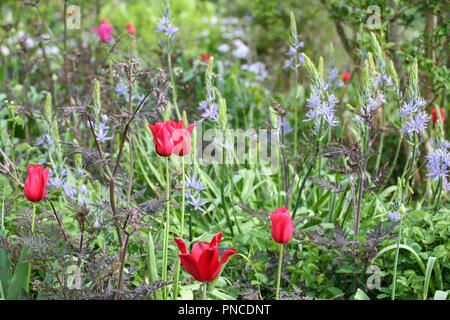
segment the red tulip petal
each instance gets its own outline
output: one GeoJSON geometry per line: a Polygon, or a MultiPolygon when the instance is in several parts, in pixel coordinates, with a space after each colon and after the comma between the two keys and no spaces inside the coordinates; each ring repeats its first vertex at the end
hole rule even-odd
{"type": "Polygon", "coordinates": [[[209,282],[214,280],[214,275],[216,275],[218,269],[220,269],[219,256],[218,249],[206,248],[201,254],[197,262],[197,267],[201,276],[202,281],[209,282]]]}
{"type": "Polygon", "coordinates": [[[157,135],[158,129],[157,131],[156,125],[154,125],[148,124],[149,129],[151,130],[155,141],[155,143],[157,139],[157,135]]]}
{"type": "Polygon", "coordinates": [[[188,254],[181,254],[177,256],[179,256],[181,264],[185,267],[186,271],[193,276],[195,280],[199,281],[203,281],[201,277],[200,272],[198,268],[197,263],[195,259],[192,255],[188,254]]]}
{"type": "Polygon", "coordinates": [[[174,238],[174,240],[179,249],[182,254],[188,254],[187,248],[186,244],[182,239],[174,238]]]}
{"type": "Polygon", "coordinates": [[[228,250],[223,254],[219,263],[219,266],[215,271],[212,276],[213,279],[216,279],[219,274],[223,264],[226,263],[231,255],[238,253],[238,251],[232,248],[228,250]]]}
{"type": "Polygon", "coordinates": [[[212,239],[209,245],[210,248],[218,248],[219,245],[222,238],[222,231],[219,231],[212,239]]]}
{"type": "Polygon", "coordinates": [[[197,242],[196,244],[195,242],[192,248],[192,256],[197,260],[198,260],[201,254],[205,249],[209,248],[209,243],[207,242],[197,242]]]}
{"type": "Polygon", "coordinates": [[[166,157],[171,155],[173,151],[174,145],[168,130],[167,130],[165,126],[163,126],[159,131],[156,146],[156,150],[159,155],[164,156],[166,157]]]}
{"type": "Polygon", "coordinates": [[[190,124],[186,130],[190,133],[188,134],[191,134],[193,129],[195,125],[193,122],[192,124],[190,124]]]}
{"type": "Polygon", "coordinates": [[[231,248],[225,252],[222,256],[220,260],[220,265],[222,265],[227,262],[230,256],[234,254],[239,253],[238,251],[232,248],[231,248]]]}

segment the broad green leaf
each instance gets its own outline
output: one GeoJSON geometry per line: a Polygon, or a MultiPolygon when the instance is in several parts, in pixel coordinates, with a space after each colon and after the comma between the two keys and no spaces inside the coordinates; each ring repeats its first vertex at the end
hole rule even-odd
{"type": "Polygon", "coordinates": [[[17,300],[21,298],[22,290],[27,291],[28,289],[28,285],[30,269],[30,263],[24,261],[28,256],[28,247],[23,247],[13,276],[8,289],[7,300],[17,300]]]}
{"type": "Polygon", "coordinates": [[[354,297],[356,301],[357,300],[370,300],[370,299],[364,291],[363,291],[359,288],[358,288],[356,293],[354,297]]]}

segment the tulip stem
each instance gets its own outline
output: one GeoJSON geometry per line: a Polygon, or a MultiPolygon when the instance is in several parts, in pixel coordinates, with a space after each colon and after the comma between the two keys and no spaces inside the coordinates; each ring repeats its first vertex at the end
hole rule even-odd
{"type": "MultiPolygon", "coordinates": [[[[184,156],[181,157],[182,163],[182,190],[181,211],[182,209],[181,216],[181,222],[180,239],[183,239],[184,227],[185,203],[185,163],[184,156]]],[[[175,274],[175,284],[174,289],[173,300],[176,300],[178,295],[179,285],[178,280],[179,282],[180,264],[180,259],[178,259],[177,262],[175,274]]]]}
{"type": "Polygon", "coordinates": [[[178,118],[178,120],[182,119],[177,103],[177,91],[172,64],[171,50],[169,45],[168,54],[168,66],[170,79],[172,86],[172,90],[173,104],[175,108],[176,113],[178,118]]]}
{"type": "Polygon", "coordinates": [[[203,296],[203,300],[207,300],[207,285],[208,283],[206,282],[204,283],[203,284],[203,288],[202,292],[203,296]]]}
{"type": "Polygon", "coordinates": [[[279,259],[278,268],[277,282],[276,293],[276,300],[279,300],[279,292],[281,276],[281,270],[283,255],[284,244],[282,242],[280,245],[279,259]]]}
{"type": "MultiPolygon", "coordinates": [[[[31,276],[31,263],[28,263],[28,270],[26,286],[25,291],[28,292],[29,292],[29,287],[31,276]]],[[[33,209],[32,220],[31,231],[33,235],[34,233],[34,229],[35,217],[36,207],[36,203],[33,203],[33,209]]]]}
{"type": "Polygon", "coordinates": [[[33,203],[33,209],[32,220],[31,231],[34,235],[34,231],[35,217],[36,209],[36,205],[37,204],[33,203]]]}
{"type": "MultiPolygon", "coordinates": [[[[166,213],[165,230],[165,234],[163,252],[163,263],[162,278],[164,282],[167,282],[167,276],[168,254],[168,242],[169,234],[170,204],[169,200],[170,196],[170,187],[169,172],[169,168],[168,157],[165,157],[166,165],[166,184],[167,188],[166,197],[166,213]]],[[[168,294],[168,290],[166,285],[163,290],[163,299],[167,299],[168,294]]]]}

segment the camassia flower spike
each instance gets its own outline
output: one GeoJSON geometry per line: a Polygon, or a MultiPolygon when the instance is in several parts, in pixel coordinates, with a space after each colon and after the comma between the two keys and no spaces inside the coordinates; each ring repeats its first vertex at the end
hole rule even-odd
{"type": "Polygon", "coordinates": [[[28,172],[28,176],[24,184],[24,192],[26,197],[29,201],[36,202],[41,201],[45,197],[46,191],[46,185],[48,181],[49,177],[49,168],[42,169],[41,165],[39,164],[35,166],[27,165],[28,172]]]}
{"type": "Polygon", "coordinates": [[[176,244],[181,252],[179,256],[181,263],[185,268],[187,272],[193,276],[195,280],[202,282],[210,282],[215,280],[219,274],[223,264],[226,263],[231,255],[238,253],[238,251],[232,248],[226,251],[219,260],[219,254],[218,247],[222,237],[222,233],[221,231],[212,238],[211,243],[205,242],[198,242],[193,245],[192,252],[191,254],[188,253],[186,244],[182,239],[174,238],[176,244]]]}

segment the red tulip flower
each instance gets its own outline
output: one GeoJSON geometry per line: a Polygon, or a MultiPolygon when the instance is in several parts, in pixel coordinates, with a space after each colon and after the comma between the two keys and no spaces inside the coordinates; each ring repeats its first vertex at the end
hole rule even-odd
{"type": "Polygon", "coordinates": [[[175,145],[172,139],[172,133],[174,130],[173,125],[177,123],[173,121],[167,121],[163,122],[159,121],[153,125],[148,125],[153,134],[154,139],[155,143],[155,147],[157,154],[161,156],[166,157],[170,156],[173,152],[174,147],[175,145]]]}
{"type": "Polygon", "coordinates": [[[174,153],[180,156],[183,156],[190,153],[191,147],[191,143],[190,136],[195,124],[190,124],[185,130],[183,120],[180,120],[178,123],[174,122],[174,127],[175,129],[172,134],[172,139],[174,142],[174,148],[173,153],[174,153]]]}
{"type": "Polygon", "coordinates": [[[128,30],[129,34],[134,35],[136,32],[135,26],[132,23],[128,23],[126,26],[128,30]]]}
{"type": "MultiPolygon", "coordinates": [[[[434,124],[436,123],[438,119],[436,107],[435,109],[433,106],[432,111],[433,122],[434,124]]],[[[442,122],[445,123],[445,115],[443,106],[440,110],[441,118],[442,118],[442,122]]]]}
{"type": "Polygon", "coordinates": [[[209,61],[209,59],[213,56],[210,54],[201,54],[201,60],[204,61],[209,61]]]}
{"type": "Polygon", "coordinates": [[[275,241],[279,243],[283,243],[284,244],[289,242],[292,236],[293,232],[293,221],[290,212],[284,207],[276,209],[274,213],[271,213],[272,229],[272,236],[275,241]]]}
{"type": "Polygon", "coordinates": [[[344,83],[347,83],[351,75],[351,73],[349,72],[343,72],[341,76],[344,83]]]}
{"type": "Polygon", "coordinates": [[[236,250],[231,248],[225,252],[219,260],[219,254],[218,247],[222,237],[222,233],[221,231],[212,238],[211,243],[205,242],[194,243],[191,254],[188,253],[186,244],[182,239],[174,238],[176,244],[181,252],[179,256],[181,263],[185,268],[187,272],[193,276],[195,280],[202,282],[210,282],[216,279],[220,272],[222,265],[227,262],[230,256],[239,252],[236,250]]]}
{"type": "Polygon", "coordinates": [[[159,121],[153,125],[148,125],[153,134],[155,142],[156,151],[160,156],[167,157],[174,153],[180,156],[190,153],[191,146],[190,137],[194,124],[189,125],[187,129],[185,129],[183,121],[181,119],[178,123],[175,121],[171,121],[169,120],[164,122],[159,121]]]}
{"type": "Polygon", "coordinates": [[[25,181],[24,188],[24,192],[27,199],[33,202],[37,202],[42,200],[45,196],[46,192],[46,185],[48,181],[49,175],[49,168],[42,169],[41,165],[39,164],[34,166],[27,165],[28,172],[28,176],[25,181]]]}
{"type": "Polygon", "coordinates": [[[99,28],[94,28],[93,31],[94,32],[98,33],[100,37],[100,40],[105,43],[111,40],[113,35],[112,36],[112,31],[113,25],[108,22],[106,23],[102,23],[99,28]]]}

